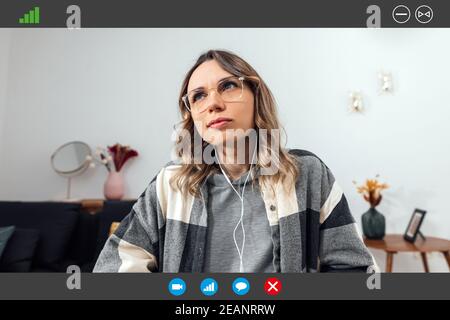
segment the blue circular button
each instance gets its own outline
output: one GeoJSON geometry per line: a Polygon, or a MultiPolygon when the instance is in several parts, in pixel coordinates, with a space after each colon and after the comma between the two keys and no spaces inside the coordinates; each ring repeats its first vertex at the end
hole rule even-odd
{"type": "Polygon", "coordinates": [[[235,294],[240,296],[244,295],[248,293],[250,289],[250,284],[247,279],[243,278],[239,278],[235,279],[232,285],[232,288],[235,294]]]}
{"type": "Polygon", "coordinates": [[[168,289],[171,294],[175,296],[179,296],[185,293],[186,289],[186,285],[184,281],[183,280],[179,278],[174,278],[176,279],[173,279],[169,282],[168,289]]]}
{"type": "Polygon", "coordinates": [[[211,278],[207,278],[202,281],[200,287],[200,291],[206,296],[212,296],[216,294],[218,290],[218,284],[215,280],[211,278]]]}

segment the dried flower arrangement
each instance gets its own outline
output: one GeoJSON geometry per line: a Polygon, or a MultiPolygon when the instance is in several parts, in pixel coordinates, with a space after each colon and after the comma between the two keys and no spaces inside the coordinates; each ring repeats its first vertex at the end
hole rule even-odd
{"type": "Polygon", "coordinates": [[[114,164],[114,171],[119,172],[123,167],[127,161],[131,158],[138,156],[138,152],[126,145],[122,145],[118,143],[114,144],[116,145],[111,146],[107,146],[107,149],[102,148],[97,146],[96,154],[99,158],[101,163],[105,166],[109,173],[112,171],[112,164],[114,164]]]}
{"type": "MultiPolygon", "coordinates": [[[[363,198],[370,204],[371,208],[376,208],[374,207],[378,206],[382,199],[381,191],[390,187],[385,183],[380,183],[377,179],[380,176],[377,174],[375,178],[375,179],[367,179],[364,185],[358,186],[357,187],[357,192],[363,194],[363,198]]],[[[356,181],[352,181],[356,185],[356,181]]]]}

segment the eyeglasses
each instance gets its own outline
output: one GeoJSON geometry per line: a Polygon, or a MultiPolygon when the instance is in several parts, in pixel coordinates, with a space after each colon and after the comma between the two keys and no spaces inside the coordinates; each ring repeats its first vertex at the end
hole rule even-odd
{"type": "Polygon", "coordinates": [[[182,99],[187,109],[191,112],[200,113],[206,110],[208,106],[207,99],[211,90],[215,90],[221,97],[224,102],[238,102],[242,100],[244,87],[244,83],[245,77],[232,76],[221,80],[218,84],[217,88],[209,88],[211,89],[200,88],[192,90],[183,96],[182,99]]]}

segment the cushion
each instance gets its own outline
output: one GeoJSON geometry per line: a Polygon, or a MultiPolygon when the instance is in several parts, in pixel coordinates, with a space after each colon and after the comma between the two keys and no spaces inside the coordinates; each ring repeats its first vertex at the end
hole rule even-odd
{"type": "Polygon", "coordinates": [[[26,272],[30,271],[35,250],[39,240],[39,230],[16,228],[7,245],[0,260],[0,272],[26,272]]]}
{"type": "Polygon", "coordinates": [[[15,230],[15,226],[7,226],[9,227],[4,227],[0,228],[0,260],[2,256],[2,254],[3,252],[8,242],[8,241],[13,234],[15,230]]]}
{"type": "Polygon", "coordinates": [[[48,202],[0,202],[0,226],[5,225],[14,225],[18,228],[31,229],[39,230],[40,237],[35,254],[35,261],[36,267],[43,267],[57,270],[59,263],[64,257],[69,240],[78,221],[80,204],[74,203],[48,202]]]}

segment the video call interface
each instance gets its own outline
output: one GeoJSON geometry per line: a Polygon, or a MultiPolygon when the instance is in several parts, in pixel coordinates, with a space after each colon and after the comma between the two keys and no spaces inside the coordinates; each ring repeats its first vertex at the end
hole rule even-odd
{"type": "Polygon", "coordinates": [[[149,308],[154,316],[171,319],[235,318],[284,319],[325,304],[322,312],[334,316],[338,302],[346,308],[357,302],[374,309],[381,302],[397,305],[437,300],[443,308],[450,298],[450,220],[448,204],[450,91],[447,84],[450,71],[450,3],[435,0],[343,1],[141,1],[8,1],[0,2],[0,303],[18,308],[20,303],[41,301],[42,310],[33,315],[46,313],[50,302],[66,303],[76,313],[78,303],[111,303],[112,315],[126,317],[125,310],[149,308]]]}

